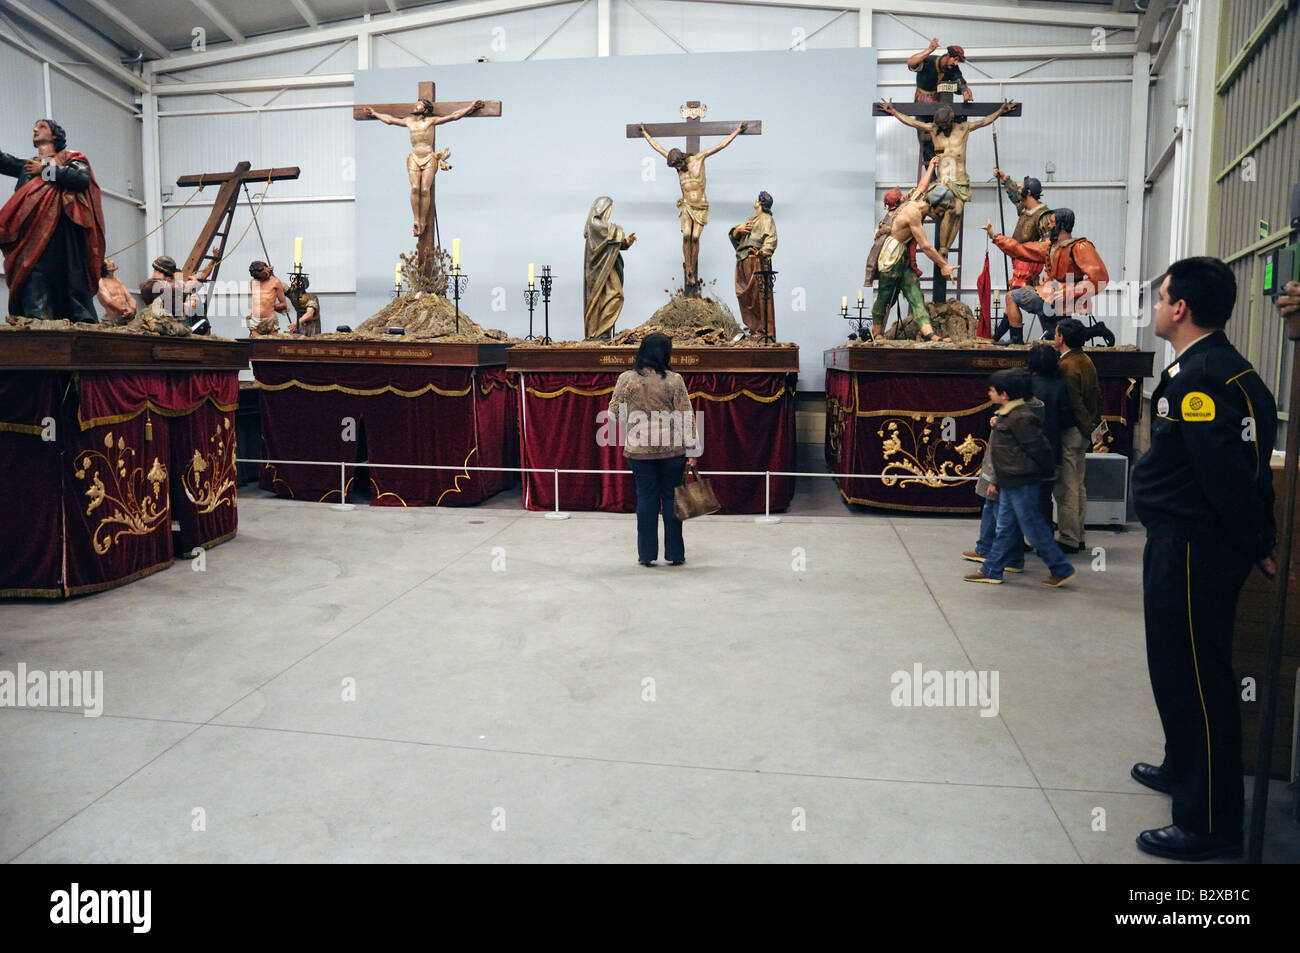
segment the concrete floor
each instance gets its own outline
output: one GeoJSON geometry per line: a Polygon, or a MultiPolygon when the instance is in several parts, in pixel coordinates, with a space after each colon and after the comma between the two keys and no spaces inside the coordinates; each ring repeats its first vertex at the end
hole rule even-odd
{"type": "MultiPolygon", "coordinates": [[[[208,552],[203,573],[184,562],[128,587],[68,602],[0,604],[0,668],[104,670],[104,716],[0,708],[0,858],[25,862],[545,861],[1158,862],[1134,848],[1137,831],[1169,823],[1168,799],[1129,780],[1130,764],[1161,757],[1161,736],[1147,681],[1140,610],[1141,527],[1090,539],[1107,550],[1104,573],[1082,558],[1079,584],[1055,592],[1040,587],[1041,563],[999,588],[962,583],[976,521],[850,513],[827,481],[806,480],[782,524],[758,527],[749,517],[713,517],[687,525],[687,566],[645,569],[635,563],[633,517],[584,513],[559,523],[519,510],[516,493],[474,509],[361,508],[345,513],[243,490],[238,539],[208,552]],[[894,707],[890,674],[922,668],[998,672],[999,714],[982,718],[975,708],[894,707]]],[[[1300,861],[1300,835],[1285,815],[1288,794],[1275,782],[1267,859],[1300,861]]]]}

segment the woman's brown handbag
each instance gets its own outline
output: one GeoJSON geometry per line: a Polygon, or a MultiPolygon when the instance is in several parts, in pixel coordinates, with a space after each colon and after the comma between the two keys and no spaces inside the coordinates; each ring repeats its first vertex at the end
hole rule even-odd
{"type": "Polygon", "coordinates": [[[721,507],[708,480],[700,476],[695,464],[688,464],[687,473],[682,484],[676,487],[674,493],[674,517],[682,521],[719,512],[721,507]]]}

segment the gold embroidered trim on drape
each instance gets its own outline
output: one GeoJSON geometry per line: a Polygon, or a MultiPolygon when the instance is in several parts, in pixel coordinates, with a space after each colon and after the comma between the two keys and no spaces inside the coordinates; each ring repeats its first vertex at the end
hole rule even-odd
{"type": "Polygon", "coordinates": [[[728,395],[717,396],[702,392],[693,392],[688,394],[691,399],[699,397],[714,402],[725,402],[733,400],[742,395],[760,403],[772,403],[784,397],[788,392],[788,388],[784,386],[776,394],[769,397],[765,397],[754,393],[746,388],[728,395]]]}
{"type": "MultiPolygon", "coordinates": [[[[340,498],[340,502],[346,502],[346,494],[349,493],[355,478],[349,478],[346,482],[340,498]]],[[[335,493],[341,492],[337,489],[332,489],[319,499],[318,502],[328,502],[330,497],[335,493]]]]}
{"type": "Polygon", "coordinates": [[[291,487],[278,476],[278,470],[275,464],[268,463],[263,465],[270,475],[272,484],[272,492],[274,492],[274,488],[276,484],[282,485],[288,493],[290,499],[297,499],[291,487]]]}
{"type": "Polygon", "coordinates": [[[992,407],[992,401],[986,401],[976,406],[961,410],[899,410],[895,409],[866,411],[860,410],[854,410],[855,415],[859,417],[871,417],[890,416],[911,417],[915,419],[946,416],[955,417],[967,416],[981,412],[992,407]]]}
{"type": "MultiPolygon", "coordinates": [[[[435,505],[441,505],[443,498],[449,493],[455,492],[459,494],[461,492],[460,481],[462,474],[455,474],[453,487],[446,489],[436,500],[435,505]]],[[[463,463],[463,467],[467,468],[470,460],[477,451],[477,446],[474,446],[466,457],[463,463]]],[[[466,468],[463,475],[468,481],[472,481],[472,476],[466,468]]]]}
{"type": "Polygon", "coordinates": [[[42,589],[22,588],[0,589],[0,599],[9,598],[40,598],[55,599],[63,597],[63,591],[60,587],[42,589]]]}
{"type": "MultiPolygon", "coordinates": [[[[784,397],[790,390],[785,386],[776,394],[767,398],[745,388],[727,395],[713,395],[699,391],[687,393],[690,398],[700,397],[712,402],[725,402],[733,400],[741,396],[745,396],[759,403],[772,403],[784,397]]],[[[529,387],[526,392],[531,395],[543,399],[551,399],[569,393],[591,397],[612,394],[614,386],[595,390],[587,390],[570,385],[566,385],[554,391],[545,392],[529,387]]]]}
{"type": "Polygon", "coordinates": [[[238,404],[224,405],[219,403],[210,395],[187,409],[171,410],[160,407],[151,401],[147,401],[138,409],[128,413],[95,418],[88,421],[82,418],[80,405],[78,409],[78,421],[83,431],[99,426],[116,424],[129,421],[148,411],[167,417],[183,417],[193,413],[205,403],[211,403],[218,410],[224,413],[230,413],[238,409],[238,404]]]}
{"type": "Polygon", "coordinates": [[[551,399],[567,393],[573,393],[589,397],[600,396],[612,393],[614,389],[612,385],[606,388],[594,390],[587,390],[578,388],[571,385],[566,385],[557,390],[549,392],[543,392],[531,387],[526,389],[526,393],[542,399],[551,399]]]}
{"type": "Polygon", "coordinates": [[[4,422],[0,422],[0,432],[10,432],[38,436],[44,433],[45,428],[39,425],[33,425],[4,422]]]}
{"type": "Polygon", "coordinates": [[[114,441],[110,430],[104,437],[104,446],[112,456],[99,451],[83,451],[78,454],[74,475],[79,480],[91,479],[91,484],[83,494],[90,500],[85,510],[86,516],[103,506],[102,517],[92,534],[92,546],[97,554],[104,555],[124,536],[148,536],[170,520],[169,496],[162,491],[168,479],[167,471],[156,456],[147,472],[143,466],[135,467],[128,465],[128,457],[133,464],[137,451],[127,446],[123,436],[114,441]],[[105,484],[102,474],[106,474],[112,485],[105,484]]]}
{"type": "Polygon", "coordinates": [[[128,584],[149,575],[169,568],[174,561],[170,558],[165,561],[143,569],[121,578],[108,581],[67,588],[66,595],[71,596],[97,593],[128,584]]]}
{"type": "Polygon", "coordinates": [[[407,398],[415,398],[431,392],[447,397],[464,397],[470,395],[472,387],[468,386],[462,390],[456,391],[442,389],[431,383],[417,390],[405,391],[392,385],[370,389],[356,389],[334,384],[326,385],[313,385],[294,380],[290,380],[281,384],[273,385],[261,383],[259,388],[265,391],[281,391],[292,387],[316,393],[329,392],[339,392],[354,396],[374,396],[390,393],[407,398]]]}
{"type": "Polygon", "coordinates": [[[488,381],[486,385],[481,385],[480,389],[481,394],[485,396],[498,387],[508,389],[518,390],[518,384],[513,383],[508,379],[501,381],[488,381]]]}
{"type": "Polygon", "coordinates": [[[199,514],[209,514],[222,506],[236,507],[235,443],[230,432],[230,417],[222,418],[222,425],[208,438],[209,450],[205,455],[195,448],[191,461],[180,479],[187,498],[195,505],[199,514]]]}
{"type": "Polygon", "coordinates": [[[935,488],[944,488],[955,484],[939,477],[977,476],[978,464],[972,470],[972,461],[982,457],[988,442],[975,438],[969,432],[959,444],[942,438],[942,428],[936,427],[935,417],[953,415],[925,415],[924,419],[906,419],[902,416],[884,423],[876,433],[882,440],[881,474],[898,474],[881,480],[881,484],[886,487],[920,485],[935,488]],[[961,459],[940,459],[945,450],[957,454],[961,459]],[[937,429],[940,439],[933,439],[937,429]]]}
{"type": "Polygon", "coordinates": [[[954,513],[972,513],[979,512],[982,506],[970,506],[966,507],[952,506],[930,506],[883,502],[853,497],[837,486],[841,495],[846,502],[873,507],[895,510],[919,512],[954,513]]]}
{"type": "Polygon", "coordinates": [[[396,500],[404,507],[408,506],[407,502],[399,495],[390,491],[379,492],[377,483],[372,477],[370,481],[372,494],[375,494],[374,499],[376,501],[383,499],[386,497],[390,497],[396,500]]]}

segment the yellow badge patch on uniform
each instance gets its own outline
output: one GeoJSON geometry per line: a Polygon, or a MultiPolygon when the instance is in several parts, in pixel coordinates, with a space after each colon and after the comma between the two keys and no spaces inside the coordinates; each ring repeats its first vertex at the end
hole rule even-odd
{"type": "Polygon", "coordinates": [[[1184,422],[1209,422],[1215,420],[1215,405],[1213,400],[1208,394],[1193,391],[1184,396],[1181,403],[1181,415],[1184,422]]]}

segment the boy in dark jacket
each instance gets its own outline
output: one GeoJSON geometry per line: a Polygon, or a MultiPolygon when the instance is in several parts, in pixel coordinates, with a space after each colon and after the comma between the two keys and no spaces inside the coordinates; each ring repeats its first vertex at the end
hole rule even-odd
{"type": "Polygon", "coordinates": [[[1052,536],[1039,508],[1039,484],[1054,473],[1055,463],[1052,447],[1044,435],[1041,420],[1025,403],[1031,392],[1030,374],[1020,368],[997,371],[990,377],[989,398],[999,406],[988,450],[992,457],[999,501],[996,540],[980,571],[964,576],[967,582],[999,584],[1022,531],[1052,573],[1042,582],[1045,586],[1058,587],[1065,584],[1076,572],[1052,536]]]}

